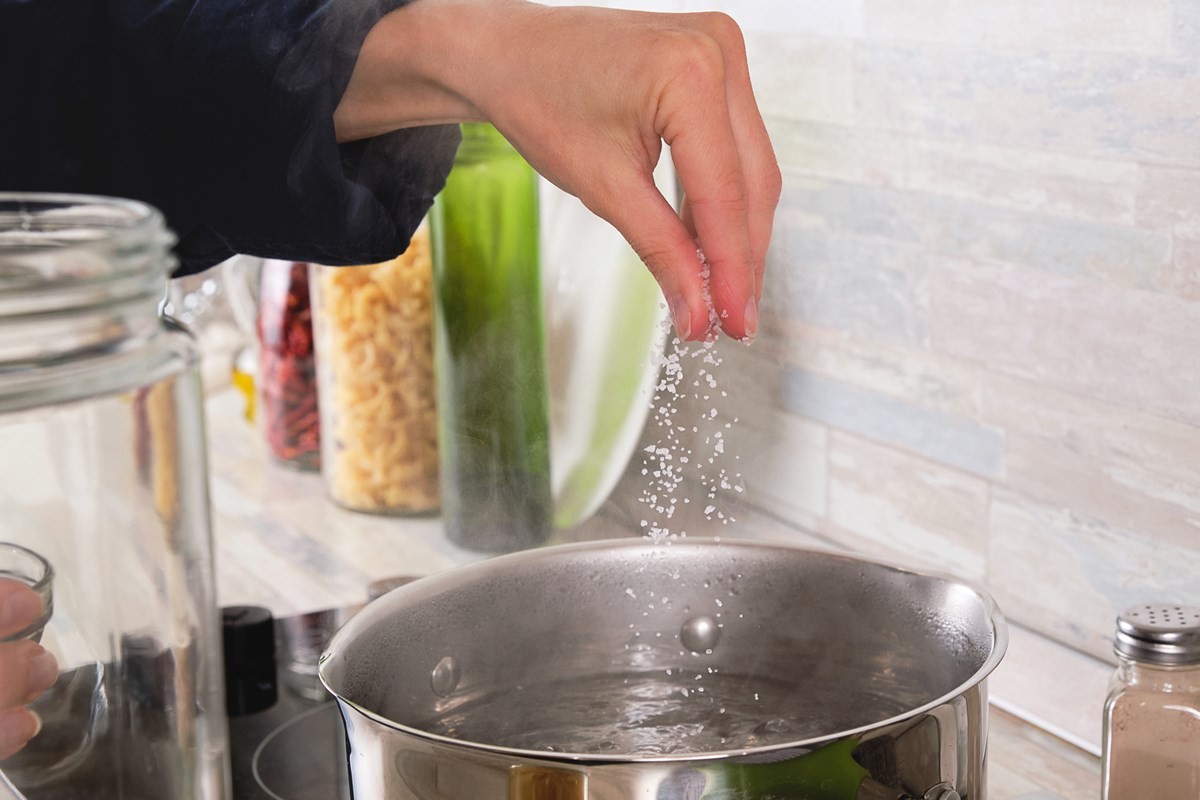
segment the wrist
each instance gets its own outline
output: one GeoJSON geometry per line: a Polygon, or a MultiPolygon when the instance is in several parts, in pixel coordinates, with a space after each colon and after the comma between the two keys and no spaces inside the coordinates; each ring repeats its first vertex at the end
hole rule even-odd
{"type": "Polygon", "coordinates": [[[479,2],[475,0],[418,0],[384,15],[366,36],[349,84],[333,116],[338,141],[343,142],[385,134],[404,127],[486,120],[486,116],[464,91],[478,83],[467,78],[478,73],[477,65],[489,59],[483,45],[496,34],[489,24],[498,16],[493,9],[510,3],[479,2]]]}

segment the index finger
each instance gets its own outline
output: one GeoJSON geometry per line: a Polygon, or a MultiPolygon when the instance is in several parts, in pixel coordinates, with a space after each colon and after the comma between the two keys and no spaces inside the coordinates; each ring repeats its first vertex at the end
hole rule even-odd
{"type": "Polygon", "coordinates": [[[751,254],[756,280],[756,293],[761,298],[764,263],[771,236],[775,213],[782,190],[782,177],[769,135],[754,95],[744,39],[737,23],[725,13],[711,12],[700,15],[708,30],[720,42],[725,55],[728,101],[731,126],[742,164],[748,208],[747,220],[751,254]]]}
{"type": "Polygon", "coordinates": [[[44,610],[42,599],[33,589],[21,582],[10,579],[0,579],[0,637],[12,636],[37,622],[44,610]]]}
{"type": "Polygon", "coordinates": [[[740,339],[754,334],[753,325],[748,326],[748,312],[756,312],[756,284],[748,230],[748,201],[741,162],[727,107],[725,70],[722,50],[713,41],[711,49],[677,80],[671,93],[664,96],[662,136],[670,146],[677,173],[687,199],[688,209],[711,272],[709,291],[722,328],[730,335],[740,339]]]}

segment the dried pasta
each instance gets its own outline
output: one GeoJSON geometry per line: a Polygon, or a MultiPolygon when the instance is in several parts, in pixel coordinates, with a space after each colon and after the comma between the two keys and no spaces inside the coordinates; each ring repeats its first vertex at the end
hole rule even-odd
{"type": "Polygon", "coordinates": [[[427,228],[421,227],[406,252],[392,261],[367,266],[318,269],[319,368],[322,373],[323,465],[332,499],[345,506],[364,511],[417,513],[437,509],[440,499],[438,476],[437,421],[434,372],[432,266],[427,228]]]}

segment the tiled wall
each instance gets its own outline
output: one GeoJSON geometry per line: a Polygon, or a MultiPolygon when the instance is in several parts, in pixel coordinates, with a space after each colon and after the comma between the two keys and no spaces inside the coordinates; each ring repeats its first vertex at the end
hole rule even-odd
{"type": "MultiPolygon", "coordinates": [[[[743,419],[736,440],[751,501],[804,529],[875,554],[922,560],[988,583],[1011,618],[1105,659],[1115,614],[1128,603],[1156,599],[1200,603],[1200,0],[727,0],[716,5],[743,22],[761,104],[786,176],[772,247],[762,336],[753,348],[727,347],[723,378],[743,419]]],[[[651,5],[700,8],[696,0],[651,5]]]]}

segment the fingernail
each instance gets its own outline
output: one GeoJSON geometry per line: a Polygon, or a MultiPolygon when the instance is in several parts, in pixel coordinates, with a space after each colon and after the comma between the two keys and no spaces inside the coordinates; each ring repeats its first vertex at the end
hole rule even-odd
{"type": "Polygon", "coordinates": [[[5,713],[4,727],[6,728],[0,736],[0,748],[11,750],[14,746],[18,750],[39,734],[43,727],[43,721],[40,715],[28,708],[19,708],[5,713]]]}
{"type": "Polygon", "coordinates": [[[39,693],[53,686],[58,677],[58,665],[54,656],[43,648],[35,655],[30,658],[28,676],[31,690],[39,693]]]}
{"type": "Polygon", "coordinates": [[[684,341],[689,340],[691,335],[691,313],[690,308],[682,294],[675,294],[668,298],[668,303],[674,322],[678,337],[684,341]]]}
{"type": "Polygon", "coordinates": [[[43,721],[40,715],[30,709],[26,709],[32,720],[33,728],[32,732],[27,736],[27,741],[36,737],[41,731],[43,727],[43,721]]]}
{"type": "Polygon", "coordinates": [[[25,628],[37,620],[43,611],[41,598],[31,591],[21,591],[7,597],[0,608],[0,631],[7,631],[12,632],[25,628]]]}
{"type": "Polygon", "coordinates": [[[744,314],[744,332],[743,341],[753,340],[757,333],[759,318],[758,302],[756,296],[752,295],[747,303],[744,314]]]}

